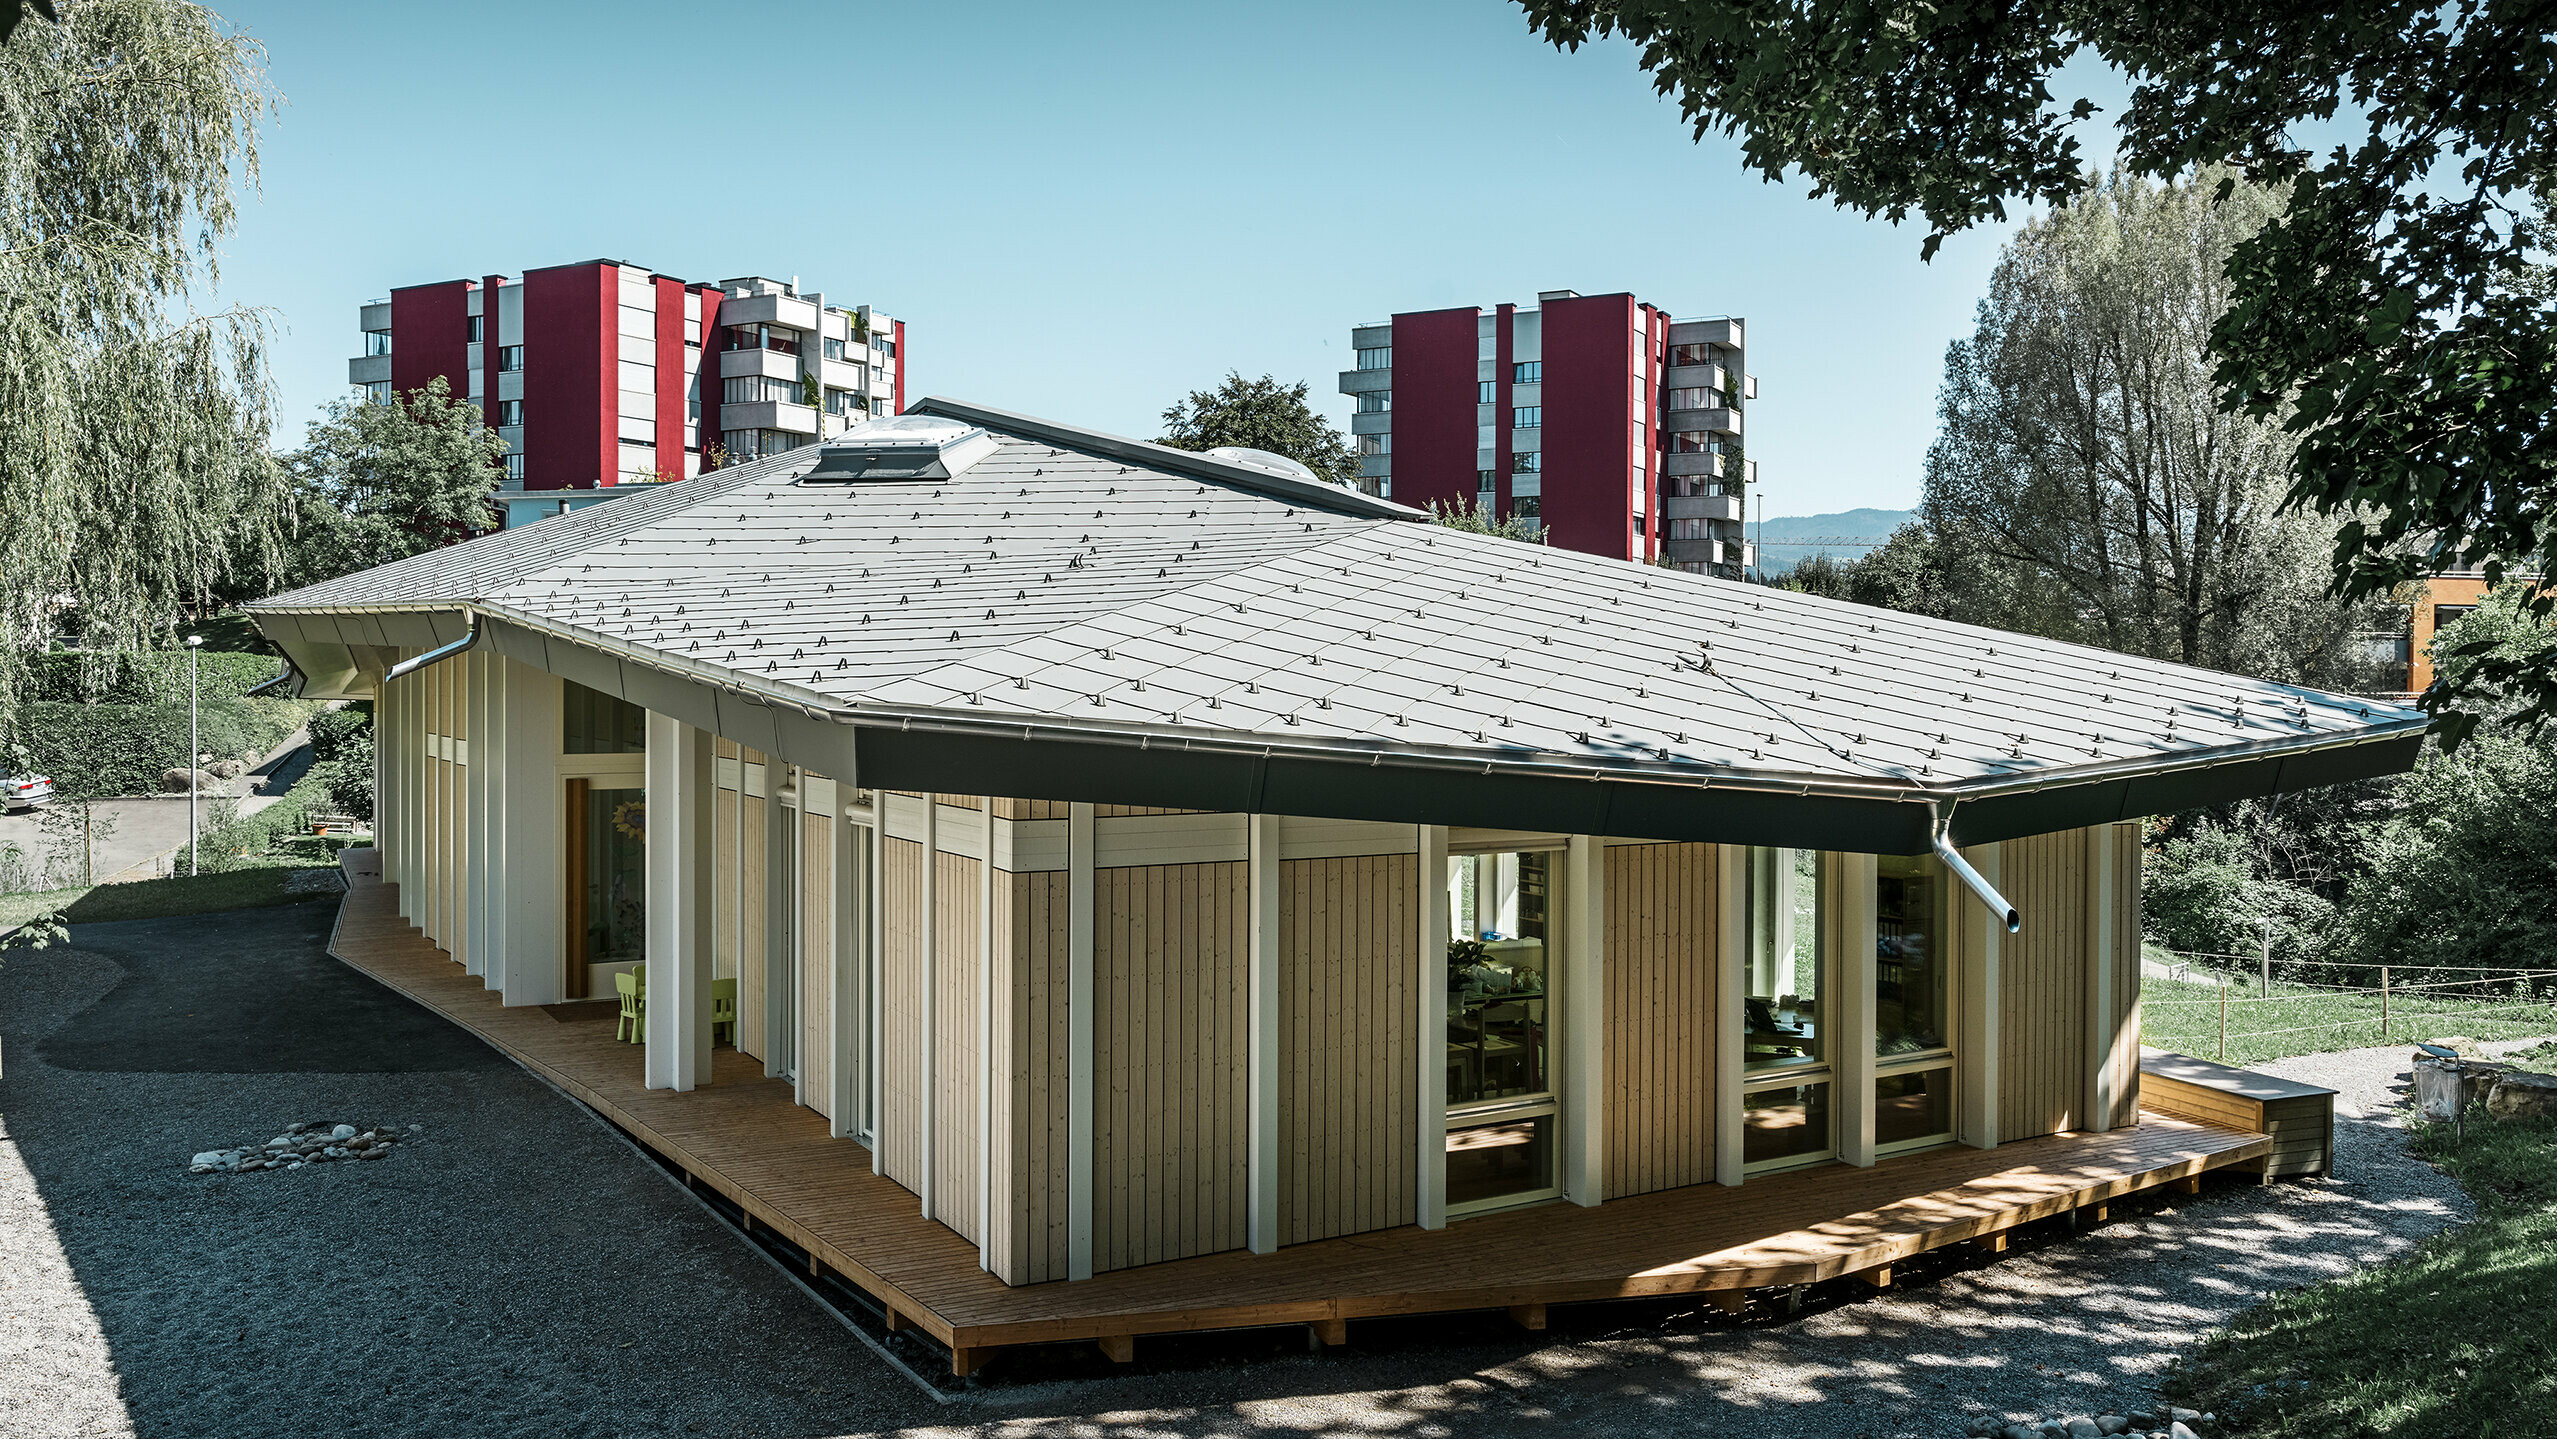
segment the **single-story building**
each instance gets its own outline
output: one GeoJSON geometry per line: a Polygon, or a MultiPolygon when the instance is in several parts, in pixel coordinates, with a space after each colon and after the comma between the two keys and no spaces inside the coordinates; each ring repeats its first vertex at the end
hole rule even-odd
{"type": "Polygon", "coordinates": [[[775,1226],[950,1344],[963,1370],[997,1344],[1199,1327],[1501,1304],[1540,1323],[1545,1301],[1817,1277],[2266,1152],[2262,1143],[2139,1107],[2140,817],[2407,769],[2426,717],[2374,702],[1462,532],[1249,453],[1194,454],[942,399],[830,441],[262,600],[251,609],[313,694],[377,704],[383,915],[472,991],[471,1022],[495,1036],[522,1010],[608,997],[644,964],[644,1045],[585,1039],[575,1084],[775,1226]],[[684,1109],[733,1084],[754,1088],[805,1189],[831,1185],[842,1223],[680,1135],[684,1109]],[[1946,1193],[2033,1195],[1918,1224],[1891,1184],[1941,1210],[1946,1193]],[[1901,1237],[1813,1254],[1851,1216],[1901,1237]],[[733,1049],[711,1024],[726,979],[738,998],[733,1049]]]}

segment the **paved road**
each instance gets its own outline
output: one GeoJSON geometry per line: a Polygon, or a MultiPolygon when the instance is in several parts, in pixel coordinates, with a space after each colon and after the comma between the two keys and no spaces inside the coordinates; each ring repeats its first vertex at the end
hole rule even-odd
{"type": "MultiPolygon", "coordinates": [[[[183,795],[172,797],[96,800],[95,813],[102,829],[112,820],[111,834],[98,844],[94,860],[96,876],[105,878],[174,854],[183,873],[183,850],[187,837],[187,799],[183,795]]],[[[242,798],[241,811],[251,814],[275,802],[307,770],[312,759],[306,736],[296,736],[297,743],[241,777],[224,783],[224,792],[242,798]]],[[[35,819],[27,814],[0,815],[0,845],[15,844],[32,857],[48,852],[35,819]]],[[[76,879],[80,867],[75,859],[66,872],[76,879]]]]}
{"type": "Polygon", "coordinates": [[[1824,1285],[1798,1318],[1756,1313],[1740,1322],[1680,1301],[1558,1308],[1548,1335],[1525,1336],[1496,1315],[1354,1323],[1348,1350],[1308,1355],[1301,1330],[1143,1342],[1132,1367],[1068,1348],[1010,1358],[947,1406],[926,1396],[588,1113],[444,1021],[325,957],[330,904],[74,928],[75,949],[9,955],[0,973],[0,1436],[234,1435],[289,1430],[395,1436],[968,1434],[1096,1439],[1174,1436],[1697,1434],[1859,1439],[1954,1439],[1965,1416],[2091,1413],[2145,1399],[2170,1358],[2261,1294],[2382,1260],[2468,1213],[2457,1186],[2406,1155],[2385,1109],[2402,1050],[2321,1061],[2354,1103],[2342,1110],[2343,1179],[2262,1187],[2217,1181],[2196,1199],[2155,1194],[2115,1206],[2115,1223],[2077,1238],[2045,1225],[1997,1261],[1946,1253],[1903,1265],[1886,1295],[1824,1285]],[[425,1127],[384,1161],[254,1175],[189,1177],[192,1152],[254,1142],[306,1119],[425,1127]]]}

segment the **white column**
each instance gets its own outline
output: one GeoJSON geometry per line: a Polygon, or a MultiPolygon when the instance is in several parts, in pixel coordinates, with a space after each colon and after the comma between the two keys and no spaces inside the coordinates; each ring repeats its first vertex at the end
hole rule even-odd
{"type": "Polygon", "coordinates": [[[2090,1111],[2077,1127],[2084,1131],[2109,1131],[2119,1088],[2114,1066],[2119,1040],[2113,996],[2115,980],[2116,825],[2100,824],[2087,831],[2087,851],[2090,874],[2085,889],[2088,914],[2086,933],[2090,963],[2081,969],[2088,977],[2086,1000],[2086,1081],[2083,1089],[2090,1111]]]}
{"type": "Polygon", "coordinates": [[[922,836],[923,864],[919,903],[920,1000],[919,1011],[920,1042],[918,1180],[921,1214],[928,1219],[937,1218],[941,1210],[937,1176],[940,1060],[938,1042],[940,970],[938,947],[938,800],[931,792],[924,793],[922,836]]]}
{"type": "Polygon", "coordinates": [[[1248,817],[1247,890],[1249,906],[1247,1044],[1247,1243],[1253,1253],[1273,1253],[1279,1245],[1278,1221],[1279,1123],[1278,1115],[1279,1005],[1279,881],[1276,816],[1255,814],[1248,817]]]}
{"type": "Polygon", "coordinates": [[[1447,1014],[1447,951],[1450,939],[1447,833],[1445,826],[1421,825],[1418,830],[1419,880],[1416,1022],[1417,1032],[1417,1224],[1426,1230],[1445,1227],[1445,1146],[1447,1014]]]}
{"type": "Polygon", "coordinates": [[[1074,803],[1068,806],[1069,959],[1068,1014],[1068,1278],[1089,1279],[1094,1272],[1095,1031],[1094,1027],[1096,892],[1095,855],[1095,810],[1092,804],[1074,803]]]}
{"type": "Polygon", "coordinates": [[[1558,998],[1562,1028],[1559,1107],[1564,1197],[1587,1208],[1603,1201],[1605,1084],[1604,1057],[1605,979],[1605,913],[1603,841],[1588,835],[1571,836],[1564,858],[1568,874],[1563,892],[1567,937],[1562,956],[1565,971],[1558,998]]]}
{"type": "Polygon", "coordinates": [[[427,741],[424,703],[425,681],[413,673],[395,682],[400,722],[396,752],[399,800],[397,820],[401,916],[412,924],[422,925],[425,892],[424,817],[425,802],[423,776],[427,741]]]}
{"type": "MultiPolygon", "coordinates": [[[[765,831],[763,904],[766,916],[764,929],[765,1069],[767,1077],[787,1077],[796,1070],[797,1016],[792,1004],[791,965],[796,962],[792,936],[797,923],[792,904],[796,892],[791,875],[791,819],[782,802],[785,768],[778,758],[767,754],[760,768],[765,831]]],[[[741,748],[741,787],[744,779],[741,748]]]]}
{"type": "Polygon", "coordinates": [[[646,720],[646,951],[648,956],[645,1079],[647,1087],[685,1091],[710,1082],[712,1069],[711,987],[712,904],[711,820],[715,781],[710,734],[651,711],[646,720]]]}
{"type": "Polygon", "coordinates": [[[1748,864],[1749,849],[1743,845],[1725,844],[1716,846],[1717,914],[1714,1021],[1715,1027],[1714,1145],[1716,1182],[1726,1185],[1742,1184],[1744,1165],[1742,1106],[1746,1051],[1746,988],[1756,960],[1750,928],[1750,905],[1757,892],[1748,864]]]}
{"type": "Polygon", "coordinates": [[[567,956],[564,902],[566,876],[563,788],[556,763],[562,744],[562,688],[559,678],[503,658],[497,664],[504,671],[497,724],[502,733],[493,771],[504,796],[499,806],[503,831],[501,850],[506,862],[497,887],[498,928],[505,961],[504,1000],[509,1005],[549,1004],[564,1000],[567,956]]]}
{"type": "Polygon", "coordinates": [[[1851,1165],[1870,1166],[1875,1162],[1875,1119],[1873,1100],[1877,1022],[1874,1005],[1878,976],[1876,903],[1877,863],[1871,854],[1839,853],[1822,856],[1832,875],[1833,899],[1825,918],[1838,942],[1833,954],[1831,1011],[1835,1032],[1829,1047],[1833,1076],[1833,1112],[1840,1160],[1851,1165]]]}
{"type": "MultiPolygon", "coordinates": [[[[865,1117],[880,1116],[879,1096],[884,1082],[884,970],[885,853],[887,838],[888,796],[884,791],[873,791],[872,822],[866,856],[869,875],[865,920],[868,936],[869,1003],[866,1011],[868,1084],[864,1095],[865,1117]]],[[[871,1126],[870,1139],[873,1173],[884,1175],[882,1117],[871,1126]]]]}

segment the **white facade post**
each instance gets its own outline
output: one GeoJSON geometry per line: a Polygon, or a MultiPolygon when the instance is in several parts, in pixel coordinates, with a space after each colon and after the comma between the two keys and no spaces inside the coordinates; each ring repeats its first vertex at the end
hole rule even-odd
{"type": "Polygon", "coordinates": [[[2088,976],[2086,999],[2086,1077],[2084,1089],[2090,1111],[2078,1128],[2098,1132],[2111,1129],[2119,1087],[2114,1068],[2119,1043],[2113,994],[2116,975],[2115,927],[2117,826],[2101,823],[2088,830],[2087,936],[2091,962],[2081,971],[2088,976]]]}
{"type": "Polygon", "coordinates": [[[398,845],[398,877],[401,885],[400,912],[403,918],[422,929],[425,892],[423,775],[427,742],[424,701],[425,683],[422,677],[413,673],[394,683],[400,722],[396,755],[398,803],[396,814],[398,845]]]}
{"type": "Polygon", "coordinates": [[[1590,1208],[1603,1201],[1605,1082],[1604,1026],[1606,994],[1604,863],[1603,841],[1588,835],[1571,836],[1564,856],[1567,876],[1563,897],[1568,939],[1562,955],[1565,970],[1560,995],[1562,1028],[1560,1114],[1563,1189],[1568,1200],[1590,1208]]]}
{"type": "Polygon", "coordinates": [[[873,791],[872,820],[866,859],[870,871],[865,919],[868,936],[868,1004],[866,1009],[868,1082],[864,1098],[873,1174],[884,1175],[880,1095],[884,1081],[885,867],[889,797],[884,791],[873,791]]]}
{"type": "Polygon", "coordinates": [[[1007,1076],[994,1063],[994,1035],[996,1008],[993,954],[995,827],[992,796],[981,797],[981,834],[978,896],[976,902],[978,945],[977,1011],[974,1020],[978,1053],[975,1116],[977,1194],[973,1197],[979,1234],[980,1266],[990,1272],[993,1268],[993,1091],[1007,1076]]]}
{"type": "Polygon", "coordinates": [[[1450,933],[1447,833],[1445,826],[1422,825],[1418,835],[1419,880],[1416,1024],[1418,1032],[1416,1089],[1417,1101],[1417,1224],[1424,1229],[1440,1229],[1446,1225],[1445,1181],[1448,949],[1450,933]]]}
{"type": "Polygon", "coordinates": [[[490,990],[504,991],[506,955],[498,934],[499,894],[504,882],[501,766],[504,741],[500,716],[505,661],[482,647],[463,656],[471,671],[468,764],[465,774],[468,796],[466,903],[470,965],[490,990]]]}
{"type": "Polygon", "coordinates": [[[1247,1109],[1247,1243],[1253,1253],[1268,1254],[1278,1249],[1279,1172],[1279,908],[1278,819],[1255,813],[1247,819],[1248,974],[1247,1109]]]}
{"type": "Polygon", "coordinates": [[[937,879],[939,846],[937,797],[928,791],[924,796],[922,833],[923,865],[920,893],[920,1030],[919,1165],[918,1186],[922,1217],[936,1220],[940,1213],[937,1173],[940,1063],[938,1026],[941,972],[938,953],[939,899],[937,879]]]}
{"type": "Polygon", "coordinates": [[[1876,898],[1877,862],[1872,854],[1838,853],[1822,857],[1831,868],[1835,893],[1828,919],[1838,940],[1835,994],[1832,1004],[1836,1033],[1832,1042],[1833,1102],[1839,1159],[1850,1165],[1871,1166],[1876,1159],[1874,1096],[1876,1031],[1875,997],[1878,978],[1876,898]]]}
{"type": "Polygon", "coordinates": [[[1094,1274],[1095,1031],[1094,1026],[1096,900],[1095,807],[1087,803],[1071,803],[1068,808],[1069,979],[1068,984],[1068,1278],[1085,1280],[1094,1274]]]}
{"type": "Polygon", "coordinates": [[[647,984],[644,1079],[648,1088],[688,1091],[711,1081],[712,886],[711,821],[715,781],[710,733],[652,711],[647,714],[645,855],[647,984]]]}
{"type": "MultiPolygon", "coordinates": [[[[767,1077],[787,1077],[796,1073],[797,1015],[792,1004],[795,916],[792,903],[796,890],[793,880],[791,818],[783,803],[785,767],[775,756],[766,755],[760,767],[765,832],[763,893],[760,897],[766,916],[764,929],[765,1069],[767,1077]]],[[[740,910],[741,964],[743,959],[743,914],[740,910]]],[[[746,774],[741,746],[741,795],[746,774]]]]}
{"type": "Polygon", "coordinates": [[[837,803],[827,811],[832,837],[832,953],[829,967],[829,1022],[828,1107],[832,1137],[849,1138],[859,1133],[866,1063],[855,1065],[853,1037],[868,1033],[869,1021],[863,1007],[862,974],[865,968],[870,901],[860,882],[868,870],[863,843],[867,831],[845,822],[840,813],[853,788],[848,784],[837,785],[837,803]]]}
{"type": "Polygon", "coordinates": [[[557,762],[562,742],[562,684],[557,677],[501,657],[496,664],[504,671],[495,721],[501,733],[499,750],[489,763],[503,797],[498,807],[503,834],[500,850],[504,862],[496,883],[499,943],[504,959],[504,1002],[511,1005],[546,1004],[564,1000],[569,953],[565,931],[564,892],[566,877],[563,789],[557,762]]]}
{"type": "Polygon", "coordinates": [[[1715,1114],[1714,1135],[1715,1175],[1717,1183],[1734,1186],[1742,1184],[1745,1164],[1743,1114],[1746,1049],[1746,998],[1753,965],[1757,962],[1750,930],[1751,905],[1756,896],[1747,847],[1722,843],[1715,851],[1717,936],[1715,974],[1715,1114]]]}

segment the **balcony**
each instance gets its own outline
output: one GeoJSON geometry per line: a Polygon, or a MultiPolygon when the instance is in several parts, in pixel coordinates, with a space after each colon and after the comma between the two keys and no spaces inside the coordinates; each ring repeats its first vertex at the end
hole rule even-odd
{"type": "Polygon", "coordinates": [[[386,354],[352,358],[349,362],[349,383],[356,385],[389,381],[392,377],[390,356],[386,354]]]}
{"type": "Polygon", "coordinates": [[[798,357],[765,349],[738,349],[720,351],[719,370],[720,377],[767,376],[793,382],[799,381],[803,368],[798,357]]]}
{"type": "Polygon", "coordinates": [[[1742,420],[1740,411],[1726,408],[1668,411],[1662,420],[1662,429],[1669,431],[1705,431],[1733,436],[1742,435],[1742,420]]]}
{"type": "Polygon", "coordinates": [[[1664,369],[1660,385],[1664,390],[1699,387],[1721,390],[1729,388],[1730,371],[1720,363],[1692,365],[1671,365],[1664,369]]]}
{"type": "Polygon", "coordinates": [[[1661,475],[1683,477],[1698,476],[1719,478],[1726,477],[1727,465],[1725,456],[1719,453],[1707,451],[1669,452],[1661,456],[1661,475]]]}
{"type": "Polygon", "coordinates": [[[1745,346],[1744,322],[1737,318],[1672,322],[1668,339],[1671,344],[1706,343],[1736,349],[1745,346]]]}
{"type": "Polygon", "coordinates": [[[1740,496],[1724,494],[1689,495],[1665,495],[1662,500],[1664,517],[1671,519],[1698,519],[1736,522],[1743,518],[1744,502],[1740,496]]]}
{"type": "Polygon", "coordinates": [[[817,331],[819,312],[817,304],[805,299],[779,294],[766,294],[735,298],[722,298],[717,308],[716,321],[720,326],[743,325],[756,323],[775,324],[806,332],[817,331]]]}
{"type": "Polygon", "coordinates": [[[1390,390],[1392,386],[1392,372],[1390,367],[1385,369],[1351,370],[1340,372],[1339,392],[1352,395],[1373,391],[1390,390]]]}
{"type": "Polygon", "coordinates": [[[794,403],[764,401],[760,402],[722,404],[720,414],[721,430],[767,429],[812,436],[819,434],[820,412],[815,408],[794,403]]]}

